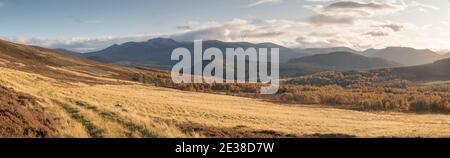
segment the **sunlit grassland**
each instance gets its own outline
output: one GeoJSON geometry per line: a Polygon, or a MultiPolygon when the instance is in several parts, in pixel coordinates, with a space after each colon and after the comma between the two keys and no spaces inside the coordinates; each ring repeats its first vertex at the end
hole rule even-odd
{"type": "Polygon", "coordinates": [[[43,105],[46,106],[46,114],[60,117],[58,129],[60,137],[204,137],[200,134],[185,133],[178,128],[176,124],[185,123],[193,123],[227,129],[243,127],[247,130],[268,130],[300,136],[319,134],[343,134],[361,137],[450,137],[450,116],[439,114],[424,114],[381,112],[363,112],[331,108],[317,105],[312,106],[293,104],[282,104],[255,99],[215,94],[182,91],[129,82],[121,81],[114,85],[91,85],[80,83],[74,83],[64,82],[38,75],[0,67],[0,85],[13,88],[18,91],[38,97],[43,105]]]}

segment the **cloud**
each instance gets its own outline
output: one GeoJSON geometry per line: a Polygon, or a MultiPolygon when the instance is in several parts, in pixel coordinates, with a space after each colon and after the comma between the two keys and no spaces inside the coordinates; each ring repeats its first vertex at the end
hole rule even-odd
{"type": "Polygon", "coordinates": [[[32,37],[12,38],[12,41],[27,44],[38,45],[51,48],[65,48],[71,50],[82,52],[90,52],[103,49],[114,44],[120,44],[125,42],[134,41],[140,42],[156,37],[165,37],[172,38],[179,41],[190,41],[198,39],[205,40],[218,40],[230,42],[243,42],[241,41],[256,43],[270,42],[289,47],[300,47],[304,48],[319,47],[338,47],[343,46],[361,50],[369,48],[382,48],[388,46],[399,46],[427,48],[440,48],[439,46],[447,45],[450,40],[450,32],[447,28],[450,23],[446,21],[443,21],[437,25],[418,26],[410,23],[402,23],[389,21],[385,19],[373,18],[364,18],[353,16],[334,16],[318,14],[314,14],[311,18],[294,20],[292,19],[235,19],[228,21],[187,21],[176,26],[175,32],[164,34],[136,35],[137,36],[117,37],[110,36],[91,38],[47,39],[48,38],[32,37]]]}
{"type": "Polygon", "coordinates": [[[175,27],[179,30],[189,30],[193,29],[189,26],[185,25],[179,25],[175,27]]]}
{"type": "Polygon", "coordinates": [[[406,6],[402,4],[393,3],[389,1],[383,3],[369,2],[370,3],[351,1],[340,1],[329,4],[328,6],[320,5],[310,5],[304,6],[310,9],[316,13],[331,16],[347,16],[364,17],[368,17],[380,15],[385,15],[392,14],[405,8],[406,6]]]}
{"type": "Polygon", "coordinates": [[[369,32],[362,35],[369,35],[374,37],[389,36],[390,34],[386,32],[378,31],[374,32],[369,32]]]}
{"type": "Polygon", "coordinates": [[[441,21],[440,23],[446,26],[450,26],[450,22],[446,21],[441,21]]]}
{"type": "Polygon", "coordinates": [[[309,16],[308,22],[315,25],[321,25],[338,24],[352,24],[355,22],[356,18],[352,17],[338,17],[325,15],[319,14],[318,15],[314,15],[310,17],[309,16]]]}
{"type": "Polygon", "coordinates": [[[344,38],[343,38],[336,34],[333,34],[333,35],[325,37],[326,36],[319,36],[321,37],[306,35],[301,35],[296,38],[297,45],[298,47],[307,48],[325,48],[329,47],[346,46],[352,46],[351,42],[350,42],[344,38]]]}
{"type": "Polygon", "coordinates": [[[182,25],[185,26],[189,26],[190,30],[170,36],[168,36],[179,41],[190,41],[198,39],[205,40],[219,40],[231,42],[236,42],[243,41],[256,43],[271,42],[289,47],[325,47],[346,46],[351,47],[358,46],[359,41],[364,40],[357,37],[364,33],[374,25],[381,25],[381,23],[366,22],[362,22],[341,20],[316,20],[314,25],[310,21],[290,20],[268,20],[254,19],[250,20],[240,19],[234,19],[234,20],[222,23],[212,22],[208,22],[210,27],[204,27],[201,22],[189,22],[193,25],[182,25]],[[316,24],[331,23],[351,24],[353,23],[360,25],[363,23],[367,23],[367,26],[365,25],[361,28],[350,25],[343,27],[317,27],[316,24]],[[357,28],[362,30],[351,30],[357,28]]]}
{"type": "Polygon", "coordinates": [[[250,1],[250,5],[249,3],[248,7],[253,7],[265,4],[274,3],[279,3],[283,1],[284,0],[248,0],[250,1]]]}
{"type": "Polygon", "coordinates": [[[416,1],[412,1],[409,5],[410,6],[416,8],[420,11],[423,12],[427,12],[429,10],[440,10],[440,8],[436,6],[431,5],[422,3],[416,1]]]}
{"type": "MultiPolygon", "coordinates": [[[[407,5],[402,1],[398,2],[397,0],[386,0],[372,1],[368,2],[364,0],[306,0],[314,3],[320,3],[313,5],[305,5],[304,7],[314,12],[312,16],[308,17],[306,21],[313,25],[319,26],[334,25],[353,25],[362,19],[369,19],[378,16],[390,15],[396,13],[401,10],[405,9],[407,5]]],[[[391,26],[378,26],[384,28],[389,28],[398,31],[402,28],[393,25],[391,26]]]]}
{"type": "Polygon", "coordinates": [[[195,25],[182,25],[186,28],[190,28],[190,30],[172,35],[170,37],[180,41],[189,41],[201,39],[202,40],[212,40],[235,41],[241,40],[244,41],[261,41],[273,39],[276,39],[288,33],[289,32],[285,31],[294,26],[298,25],[302,25],[302,22],[295,21],[279,20],[253,20],[235,19],[228,22],[222,23],[213,22],[209,22],[203,26],[201,23],[192,23],[195,25]],[[205,25],[208,26],[210,27],[205,27],[205,25]]]}
{"type": "Polygon", "coordinates": [[[238,41],[261,42],[274,42],[280,44],[290,44],[288,43],[282,43],[288,41],[295,41],[288,38],[284,39],[289,36],[289,28],[301,25],[306,25],[299,21],[277,20],[253,20],[235,19],[230,21],[221,23],[213,21],[201,22],[190,21],[186,24],[179,25],[180,30],[178,32],[167,34],[156,34],[119,37],[110,36],[90,38],[84,38],[52,39],[40,37],[24,37],[4,38],[4,39],[20,43],[32,45],[37,45],[49,48],[64,48],[70,50],[81,52],[88,52],[97,51],[108,47],[114,44],[121,44],[126,42],[135,41],[139,42],[142,41],[157,37],[165,37],[172,38],[179,41],[191,41],[199,39],[206,40],[238,41]]]}
{"type": "MultiPolygon", "coordinates": [[[[371,37],[380,36],[383,34],[367,33],[380,31],[391,34],[394,32],[391,28],[386,28],[380,27],[388,24],[372,20],[364,19],[353,21],[352,25],[341,25],[338,27],[319,27],[309,21],[274,19],[270,20],[254,19],[235,19],[226,22],[208,21],[190,21],[184,24],[180,24],[183,28],[174,33],[167,34],[139,35],[135,36],[119,37],[108,36],[104,37],[90,38],[51,39],[38,37],[25,37],[11,38],[9,40],[24,44],[37,45],[50,48],[63,48],[80,52],[90,52],[100,50],[108,47],[114,44],[120,44],[125,42],[134,41],[141,42],[156,37],[165,37],[172,38],[178,41],[209,40],[218,40],[230,42],[240,42],[242,41],[256,43],[272,42],[278,44],[289,47],[303,47],[307,48],[314,47],[334,47],[343,46],[357,49],[361,49],[383,45],[390,42],[373,39],[371,37]],[[376,25],[380,30],[373,30],[376,25]]],[[[334,21],[334,23],[341,23],[343,24],[351,22],[340,22],[334,21]]],[[[388,38],[382,40],[388,40],[393,36],[383,36],[388,38]]],[[[324,24],[322,20],[318,22],[324,24]]],[[[405,29],[412,27],[404,27],[405,29]]],[[[401,40],[407,42],[407,40],[401,40]]]]}
{"type": "Polygon", "coordinates": [[[386,25],[381,25],[375,26],[373,27],[388,28],[395,32],[401,31],[404,27],[404,26],[397,24],[384,24],[386,25]]]}
{"type": "Polygon", "coordinates": [[[108,47],[114,44],[119,44],[132,41],[145,41],[152,38],[157,37],[157,35],[135,35],[137,36],[121,37],[111,37],[113,36],[108,37],[86,38],[79,38],[59,39],[54,39],[39,37],[28,37],[2,38],[7,40],[19,43],[31,45],[36,45],[48,48],[62,48],[74,51],[81,52],[88,52],[97,51],[108,47]]]}

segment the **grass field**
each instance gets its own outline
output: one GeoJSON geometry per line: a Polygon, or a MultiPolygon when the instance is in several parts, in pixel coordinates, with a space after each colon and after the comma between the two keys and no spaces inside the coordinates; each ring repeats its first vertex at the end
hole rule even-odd
{"type": "MultiPolygon", "coordinates": [[[[255,99],[214,94],[182,91],[151,86],[132,82],[118,81],[114,84],[88,84],[68,82],[63,82],[43,76],[5,68],[0,68],[0,85],[37,97],[45,110],[45,114],[55,116],[56,137],[354,137],[450,137],[450,116],[437,114],[424,114],[381,112],[375,113],[336,109],[327,107],[276,103],[255,99]]],[[[112,80],[104,77],[105,82],[112,80]]]]}

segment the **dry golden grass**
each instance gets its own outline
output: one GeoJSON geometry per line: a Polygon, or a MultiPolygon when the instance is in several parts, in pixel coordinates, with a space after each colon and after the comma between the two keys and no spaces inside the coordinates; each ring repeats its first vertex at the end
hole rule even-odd
{"type": "Polygon", "coordinates": [[[0,67],[0,85],[13,88],[18,91],[28,93],[41,99],[43,105],[46,105],[47,112],[60,118],[59,137],[196,137],[203,137],[199,134],[185,134],[177,128],[176,123],[192,123],[227,129],[231,128],[244,127],[249,130],[270,130],[300,136],[304,136],[316,134],[343,134],[361,137],[450,137],[450,116],[435,114],[415,114],[386,112],[374,113],[345,110],[314,106],[273,103],[255,99],[213,94],[181,91],[128,82],[124,84],[110,85],[88,85],[80,83],[66,83],[42,76],[0,67]]]}

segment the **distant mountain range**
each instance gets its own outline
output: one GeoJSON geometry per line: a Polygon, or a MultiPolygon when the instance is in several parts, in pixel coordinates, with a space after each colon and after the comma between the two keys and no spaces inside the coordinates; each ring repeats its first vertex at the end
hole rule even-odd
{"type": "MultiPolygon", "coordinates": [[[[415,66],[399,67],[397,63],[383,59],[366,57],[348,52],[337,52],[326,54],[320,54],[304,57],[294,58],[288,62],[281,65],[281,72],[302,75],[331,70],[335,69],[348,70],[361,69],[359,70],[372,69],[377,69],[370,72],[389,72],[389,75],[393,75],[411,81],[450,81],[450,58],[439,60],[433,63],[415,66]],[[390,68],[382,68],[384,67],[392,67],[390,68]]],[[[47,76],[70,80],[87,80],[79,76],[74,79],[73,74],[69,73],[61,75],[63,71],[50,67],[71,69],[71,71],[92,73],[102,76],[109,76],[120,79],[132,80],[134,74],[139,73],[140,70],[136,69],[102,64],[74,56],[68,56],[60,53],[62,52],[69,53],[75,53],[71,51],[66,52],[63,50],[55,51],[39,47],[22,45],[0,40],[0,56],[3,66],[14,68],[29,72],[38,73],[47,76]],[[28,63],[24,66],[17,66],[17,63],[28,63]]]]}
{"type": "Polygon", "coordinates": [[[362,52],[357,51],[353,49],[346,47],[334,47],[330,48],[315,48],[297,49],[297,50],[304,53],[312,55],[322,54],[326,54],[336,52],[348,52],[356,54],[361,54],[362,52]]]}
{"type": "Polygon", "coordinates": [[[428,64],[416,66],[397,68],[392,69],[392,73],[404,79],[412,81],[445,81],[450,80],[450,58],[446,58],[448,59],[443,59],[430,64],[428,64]]]}
{"type": "Polygon", "coordinates": [[[335,53],[313,55],[291,60],[289,63],[294,64],[304,63],[305,64],[310,64],[312,65],[326,67],[330,69],[341,70],[364,70],[384,68],[398,67],[403,65],[381,58],[376,58],[368,57],[348,52],[333,52],[335,53]]]}
{"type": "Polygon", "coordinates": [[[389,48],[381,49],[370,49],[363,52],[364,55],[371,57],[377,57],[386,59],[391,60],[404,65],[406,66],[410,66],[433,63],[438,60],[445,58],[445,56],[440,55],[428,49],[422,50],[404,47],[387,47],[389,48]]]}
{"type": "Polygon", "coordinates": [[[431,50],[425,49],[421,50],[412,48],[404,47],[389,47],[382,49],[370,49],[363,51],[357,51],[350,48],[344,47],[335,47],[333,48],[318,48],[296,49],[301,52],[312,55],[322,54],[326,54],[336,52],[348,52],[365,56],[370,57],[381,58],[401,64],[405,66],[412,66],[432,63],[436,61],[441,59],[450,58],[450,53],[441,55],[431,50]]]}
{"type": "MultiPolygon", "coordinates": [[[[257,44],[245,42],[226,42],[215,40],[203,41],[203,49],[214,47],[221,49],[224,53],[226,48],[279,48],[280,52],[281,74],[287,76],[292,76],[303,75],[330,70],[338,70],[342,71],[353,70],[367,70],[383,68],[390,68],[402,66],[412,66],[432,63],[441,59],[450,58],[450,54],[441,55],[429,50],[421,50],[404,47],[390,47],[383,49],[369,49],[365,51],[359,51],[345,47],[323,48],[311,48],[303,49],[289,48],[271,43],[261,43],[257,44]]],[[[193,42],[181,42],[166,38],[156,38],[143,42],[128,42],[120,45],[116,44],[100,51],[88,53],[78,53],[63,49],[58,49],[58,51],[68,54],[81,56],[93,60],[105,63],[129,66],[142,66],[156,68],[165,70],[169,70],[175,62],[170,60],[171,53],[173,49],[181,47],[186,48],[193,52],[193,42]]]]}
{"type": "MultiPolygon", "coordinates": [[[[193,42],[179,42],[171,39],[163,38],[156,38],[143,42],[130,42],[119,45],[113,45],[101,51],[81,54],[81,56],[94,60],[106,63],[108,63],[131,66],[146,66],[162,68],[167,68],[174,64],[174,62],[170,60],[171,52],[175,49],[180,47],[189,49],[189,50],[194,53],[193,42]]],[[[308,54],[297,52],[291,49],[271,43],[264,43],[256,44],[244,42],[225,42],[214,40],[203,41],[203,49],[214,47],[219,49],[225,52],[226,48],[242,48],[246,49],[251,47],[256,48],[280,48],[280,62],[287,62],[288,60],[308,55],[308,54]]]]}

